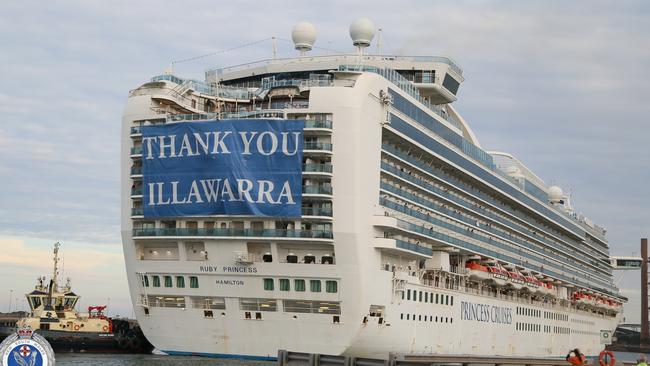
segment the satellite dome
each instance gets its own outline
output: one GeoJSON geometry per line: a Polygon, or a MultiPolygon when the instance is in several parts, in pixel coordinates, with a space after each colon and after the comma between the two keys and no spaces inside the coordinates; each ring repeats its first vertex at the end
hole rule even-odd
{"type": "Polygon", "coordinates": [[[292,39],[294,43],[296,50],[303,52],[310,51],[316,39],[316,30],[313,24],[306,22],[300,22],[293,27],[292,34],[292,39]]]}
{"type": "Polygon", "coordinates": [[[551,186],[548,191],[548,196],[550,201],[555,202],[562,200],[563,196],[563,192],[561,188],[557,186],[551,186]]]}
{"type": "Polygon", "coordinates": [[[375,27],[372,21],[367,18],[359,18],[353,22],[350,26],[349,32],[355,46],[360,47],[368,47],[373,39],[375,31],[375,27]]]}

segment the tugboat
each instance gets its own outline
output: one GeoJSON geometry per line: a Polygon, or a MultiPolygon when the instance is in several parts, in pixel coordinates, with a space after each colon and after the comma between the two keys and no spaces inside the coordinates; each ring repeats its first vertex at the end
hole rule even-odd
{"type": "Polygon", "coordinates": [[[55,350],[64,351],[107,352],[150,353],[153,347],[146,339],[140,329],[135,322],[123,319],[111,319],[104,315],[105,306],[89,306],[87,315],[76,312],[75,307],[80,297],[72,291],[69,277],[64,286],[60,286],[58,280],[58,268],[60,243],[56,242],[54,246],[54,266],[52,276],[48,283],[45,276],[39,277],[34,290],[26,295],[31,312],[16,322],[18,328],[27,326],[46,338],[55,350]]]}

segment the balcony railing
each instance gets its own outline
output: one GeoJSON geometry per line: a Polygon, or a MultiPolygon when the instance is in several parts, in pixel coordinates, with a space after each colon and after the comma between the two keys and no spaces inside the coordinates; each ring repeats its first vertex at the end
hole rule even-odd
{"type": "Polygon", "coordinates": [[[302,215],[305,216],[322,216],[331,217],[333,213],[331,208],[309,207],[303,207],[301,211],[302,215]]]}
{"type": "Polygon", "coordinates": [[[303,186],[302,189],[302,193],[305,194],[320,194],[331,195],[332,193],[332,187],[330,186],[325,186],[311,185],[309,186],[303,186]]]}
{"type": "Polygon", "coordinates": [[[332,129],[332,121],[328,120],[306,120],[305,123],[305,128],[313,128],[328,129],[332,129]]]}
{"type": "Polygon", "coordinates": [[[142,187],[136,187],[131,189],[131,195],[134,196],[138,195],[142,195],[142,187]]]}
{"type": "Polygon", "coordinates": [[[130,129],[130,133],[131,135],[140,134],[142,133],[141,128],[141,126],[132,126],[130,129]]]}
{"type": "Polygon", "coordinates": [[[216,228],[212,229],[198,228],[194,229],[190,228],[137,228],[133,230],[133,237],[155,237],[184,236],[197,237],[201,236],[230,237],[260,237],[299,238],[332,239],[334,234],[331,231],[319,230],[296,230],[274,229],[226,229],[216,228]]]}
{"type": "Polygon", "coordinates": [[[142,146],[138,146],[136,147],[132,147],[131,150],[131,155],[141,155],[142,153],[142,146]]]}
{"type": "Polygon", "coordinates": [[[319,142],[305,142],[304,145],[303,149],[306,150],[315,150],[328,151],[332,151],[332,145],[331,143],[319,142]]]}
{"type": "Polygon", "coordinates": [[[332,173],[332,165],[330,164],[324,164],[306,163],[308,164],[303,164],[303,172],[315,172],[332,173]]]}
{"type": "MultiPolygon", "coordinates": [[[[332,208],[308,207],[304,207],[300,210],[303,216],[319,216],[332,217],[332,208]]],[[[131,208],[131,216],[144,216],[144,211],[143,207],[131,208]]]]}
{"type": "Polygon", "coordinates": [[[141,175],[142,173],[142,167],[140,166],[133,166],[135,167],[131,167],[131,175],[141,175]]]}

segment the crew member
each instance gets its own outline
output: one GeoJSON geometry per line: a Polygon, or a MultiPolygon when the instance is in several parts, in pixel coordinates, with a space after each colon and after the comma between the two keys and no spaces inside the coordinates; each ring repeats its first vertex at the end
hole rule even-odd
{"type": "Polygon", "coordinates": [[[638,359],[637,360],[637,366],[648,366],[647,361],[646,355],[644,354],[640,354],[638,359]]]}
{"type": "Polygon", "coordinates": [[[586,364],[586,359],[585,355],[580,352],[577,348],[572,351],[571,351],[567,354],[566,359],[572,366],[582,366],[586,364]],[[573,357],[572,355],[573,352],[573,357]]]}

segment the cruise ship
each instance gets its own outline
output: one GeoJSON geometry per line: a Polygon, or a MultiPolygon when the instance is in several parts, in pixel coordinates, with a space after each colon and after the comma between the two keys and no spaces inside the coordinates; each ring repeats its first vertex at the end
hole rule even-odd
{"type": "Polygon", "coordinates": [[[599,334],[616,329],[625,300],[613,282],[606,230],[573,209],[570,198],[560,187],[548,185],[512,154],[484,150],[469,124],[453,106],[464,78],[460,65],[446,57],[372,55],[367,48],[375,36],[373,22],[361,17],[349,27],[356,54],[311,55],[316,33],[311,23],[298,23],[291,34],[298,54],[290,58],[275,58],[206,71],[204,80],[187,79],[169,72],[156,76],[130,92],[122,118],[121,177],[121,228],[129,287],[135,313],[145,335],[156,348],[168,354],[261,359],[276,359],[278,350],[382,358],[393,354],[561,357],[576,346],[589,357],[603,350],[599,334]]]}

